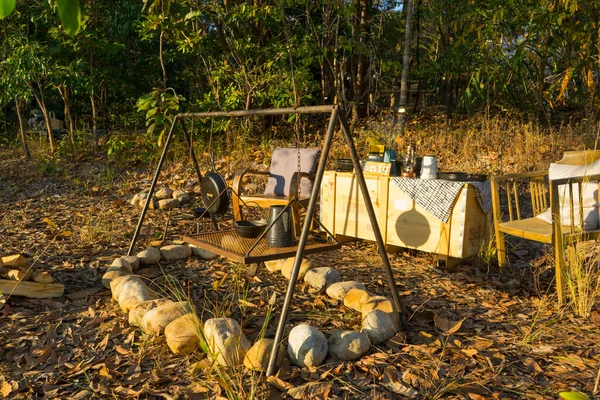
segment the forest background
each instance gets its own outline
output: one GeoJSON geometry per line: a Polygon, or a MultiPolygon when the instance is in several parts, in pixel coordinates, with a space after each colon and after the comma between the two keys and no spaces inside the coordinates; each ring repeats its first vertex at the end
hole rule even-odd
{"type": "MultiPolygon", "coordinates": [[[[0,22],[0,146],[26,141],[27,122],[36,108],[50,120],[50,112],[65,123],[67,141],[48,135],[47,153],[54,158],[57,150],[71,154],[103,143],[110,156],[132,155],[131,148],[142,143],[138,155],[154,156],[175,114],[180,111],[234,110],[339,103],[347,112],[353,128],[370,126],[368,138],[389,142],[398,132],[397,119],[405,43],[409,43],[409,129],[425,147],[429,137],[451,149],[446,133],[457,130],[456,121],[467,120],[479,133],[462,133],[478,136],[482,152],[493,158],[506,143],[501,138],[487,139],[481,137],[492,125],[523,132],[529,129],[555,138],[564,125],[584,124],[583,135],[593,132],[599,101],[600,57],[600,3],[574,0],[506,1],[439,0],[393,1],[361,0],[339,1],[256,0],[252,2],[181,0],[111,1],[81,1],[81,25],[77,35],[60,21],[60,4],[53,1],[16,1],[15,11],[0,22]],[[426,128],[433,119],[444,127],[426,128]],[[412,20],[406,21],[409,7],[412,20]]],[[[290,120],[254,123],[202,122],[229,150],[243,144],[265,145],[291,136],[285,128],[290,120]]],[[[538,150],[553,155],[562,146],[538,150]]]]}

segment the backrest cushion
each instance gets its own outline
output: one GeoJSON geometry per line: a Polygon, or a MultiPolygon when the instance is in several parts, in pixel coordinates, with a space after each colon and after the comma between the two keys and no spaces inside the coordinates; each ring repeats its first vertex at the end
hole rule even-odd
{"type": "MultiPolygon", "coordinates": [[[[598,204],[598,181],[590,181],[582,183],[583,216],[584,224],[583,229],[588,230],[597,229],[599,225],[598,204]]],[[[600,174],[600,159],[590,164],[583,166],[577,166],[551,163],[549,170],[549,180],[587,176],[595,174],[600,174]]],[[[571,226],[569,185],[559,185],[559,195],[561,219],[561,225],[571,226]]],[[[577,185],[573,185],[573,213],[575,221],[574,226],[581,227],[579,215],[580,210],[579,193],[577,185]]],[[[549,208],[547,211],[536,217],[551,223],[551,212],[549,208]]]]}
{"type": "MultiPolygon", "coordinates": [[[[268,181],[264,193],[265,195],[288,196],[290,191],[291,179],[294,173],[298,171],[297,148],[275,148],[273,151],[268,181]]],[[[304,148],[300,150],[300,167],[301,172],[310,173],[315,173],[316,171],[320,154],[320,149],[316,148],[304,148]]],[[[313,186],[313,182],[306,178],[302,178],[300,184],[301,197],[305,198],[309,196],[312,191],[313,186]]]]}

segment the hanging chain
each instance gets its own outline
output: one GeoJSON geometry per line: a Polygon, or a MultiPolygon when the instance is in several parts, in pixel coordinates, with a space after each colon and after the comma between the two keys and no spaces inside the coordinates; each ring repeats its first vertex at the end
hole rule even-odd
{"type": "Polygon", "coordinates": [[[297,115],[295,131],[297,152],[297,170],[298,174],[297,185],[297,198],[300,199],[301,191],[301,184],[300,186],[301,178],[301,161],[300,140],[299,123],[300,115],[297,115]]]}

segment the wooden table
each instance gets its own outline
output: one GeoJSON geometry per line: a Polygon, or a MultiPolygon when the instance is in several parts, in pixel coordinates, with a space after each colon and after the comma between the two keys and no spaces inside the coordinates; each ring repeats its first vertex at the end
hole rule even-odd
{"type": "MultiPolygon", "coordinates": [[[[396,186],[392,181],[393,177],[364,174],[369,194],[375,210],[383,238],[390,252],[397,251],[401,248],[415,249],[437,254],[450,265],[477,254],[489,239],[489,224],[488,217],[481,208],[477,200],[474,187],[466,183],[457,196],[448,222],[444,222],[429,213],[396,186]]],[[[321,187],[321,223],[341,241],[355,239],[376,240],[354,174],[326,170],[321,187]]]]}

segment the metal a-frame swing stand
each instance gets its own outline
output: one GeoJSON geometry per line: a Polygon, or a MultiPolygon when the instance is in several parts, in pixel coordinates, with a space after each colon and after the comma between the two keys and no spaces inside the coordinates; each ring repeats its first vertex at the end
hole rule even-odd
{"type": "Polygon", "coordinates": [[[311,193],[295,256],[295,259],[275,337],[273,349],[270,357],[266,375],[270,376],[274,374],[276,365],[279,345],[281,345],[290,307],[298,277],[301,263],[309,235],[311,222],[315,216],[318,194],[322,181],[335,129],[336,122],[339,121],[350,153],[356,176],[375,237],[378,250],[392,295],[394,312],[392,314],[396,329],[400,330],[402,317],[400,300],[392,270],[374,210],[348,123],[341,108],[333,105],[320,106],[220,112],[178,113],[174,118],[163,149],[151,186],[128,251],[128,255],[132,254],[155,188],[178,121],[180,121],[195,171],[200,182],[202,177],[191,143],[191,139],[183,122],[187,118],[239,117],[296,114],[314,114],[327,113],[331,114],[314,181],[315,190],[311,193]]]}

